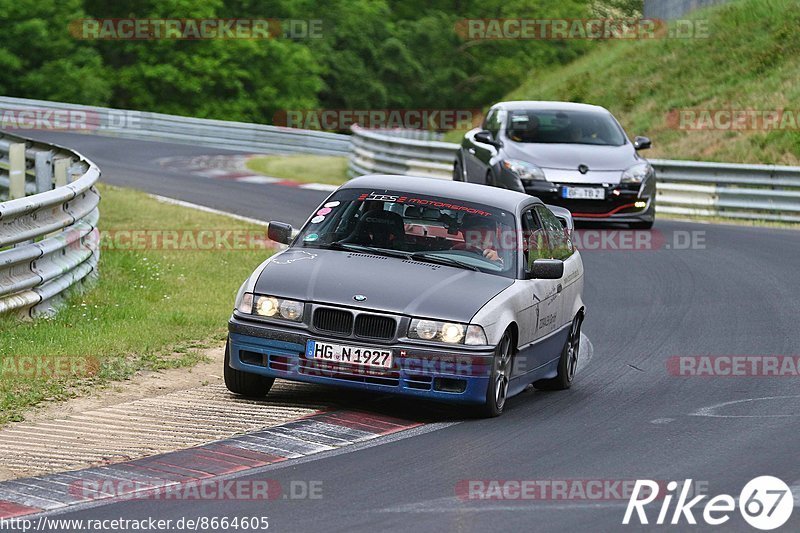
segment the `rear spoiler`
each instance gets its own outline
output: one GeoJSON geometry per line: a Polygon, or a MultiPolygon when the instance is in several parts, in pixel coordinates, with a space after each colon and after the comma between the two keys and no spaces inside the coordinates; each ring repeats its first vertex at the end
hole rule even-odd
{"type": "Polygon", "coordinates": [[[563,207],[553,205],[545,204],[546,207],[558,218],[561,223],[563,227],[571,232],[574,230],[574,223],[573,218],[570,211],[563,207]]]}

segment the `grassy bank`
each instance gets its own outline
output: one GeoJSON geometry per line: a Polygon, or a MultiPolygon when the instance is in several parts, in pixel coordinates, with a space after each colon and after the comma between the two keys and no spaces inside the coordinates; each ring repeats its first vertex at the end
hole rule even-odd
{"type": "Polygon", "coordinates": [[[309,183],[320,183],[340,185],[347,181],[347,158],[335,156],[305,155],[271,156],[252,157],[247,163],[247,167],[254,172],[273,177],[294,181],[309,183]]]}
{"type": "MultiPolygon", "coordinates": [[[[695,12],[690,16],[701,22],[683,29],[681,35],[692,35],[708,29],[708,38],[665,38],[597,43],[596,50],[563,67],[531,72],[528,81],[508,94],[505,99],[562,100],[598,104],[611,110],[631,135],[649,135],[653,140],[653,149],[645,153],[647,157],[771,164],[800,164],[800,83],[800,35],[796,30],[800,22],[800,13],[796,3],[783,0],[739,0],[722,6],[695,12]],[[774,111],[782,108],[792,112],[781,117],[784,126],[772,129],[733,130],[710,127],[694,132],[680,126],[680,110],[694,110],[696,119],[683,122],[706,127],[709,123],[700,112],[704,110],[774,111]]],[[[460,141],[456,133],[448,135],[448,140],[460,141]]],[[[725,128],[723,115],[719,124],[725,128]]]]}
{"type": "Polygon", "coordinates": [[[101,240],[103,247],[99,268],[100,277],[94,289],[81,296],[75,296],[55,318],[31,322],[20,322],[9,317],[0,318],[0,424],[21,419],[26,409],[43,401],[63,399],[112,380],[124,379],[140,369],[157,369],[192,365],[198,360],[197,349],[224,339],[227,320],[239,285],[270,252],[262,247],[266,228],[249,224],[227,217],[161,203],[142,193],[101,185],[101,240]],[[80,363],[32,370],[51,358],[65,357],[80,363]]]}

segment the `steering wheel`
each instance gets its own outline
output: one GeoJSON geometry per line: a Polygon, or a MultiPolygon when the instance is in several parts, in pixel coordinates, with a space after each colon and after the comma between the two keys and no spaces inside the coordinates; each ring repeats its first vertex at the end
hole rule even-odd
{"type": "Polygon", "coordinates": [[[478,255],[483,256],[484,252],[482,248],[476,246],[465,242],[461,242],[454,245],[449,249],[454,250],[462,250],[478,254],[478,255]]]}

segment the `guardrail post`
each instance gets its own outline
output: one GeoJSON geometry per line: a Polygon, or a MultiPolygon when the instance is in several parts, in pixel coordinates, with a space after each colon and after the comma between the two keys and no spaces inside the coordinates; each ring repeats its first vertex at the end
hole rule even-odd
{"type": "Polygon", "coordinates": [[[53,188],[53,177],[52,156],[52,152],[36,152],[35,157],[36,192],[40,193],[48,191],[53,188]]]}
{"type": "Polygon", "coordinates": [[[68,182],[67,179],[67,170],[71,163],[71,158],[59,158],[54,160],[54,174],[55,186],[56,188],[66,186],[68,182]]]}
{"type": "Polygon", "coordinates": [[[71,183],[80,178],[80,176],[86,171],[80,163],[76,163],[67,169],[68,179],[68,183],[71,183]]]}
{"type": "Polygon", "coordinates": [[[25,172],[26,168],[25,151],[26,147],[24,143],[15,143],[9,145],[9,200],[25,197],[25,172]]]}

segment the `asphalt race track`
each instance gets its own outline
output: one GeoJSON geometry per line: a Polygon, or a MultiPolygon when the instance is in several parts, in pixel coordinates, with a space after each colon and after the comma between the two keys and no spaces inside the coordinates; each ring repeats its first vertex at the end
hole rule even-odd
{"type": "MultiPolygon", "coordinates": [[[[573,499],[542,501],[462,500],[456,490],[462,480],[696,480],[707,486],[708,493],[738,495],[746,482],[759,475],[776,475],[796,489],[800,484],[800,390],[797,377],[680,377],[671,375],[666,362],[673,356],[800,355],[798,340],[800,231],[701,224],[658,220],[654,229],[665,244],[654,250],[585,250],[587,316],[583,331],[593,343],[594,355],[570,391],[550,393],[528,391],[510,401],[502,418],[489,420],[461,419],[452,412],[409,401],[375,399],[374,409],[403,410],[403,416],[441,422],[365,445],[275,465],[250,477],[276,479],[287,485],[293,480],[322,481],[322,499],[262,501],[153,501],[123,502],[67,512],[61,518],[173,518],[208,516],[269,516],[270,530],[283,531],[620,531],[640,528],[621,524],[627,500],[582,501],[573,499]],[[693,249],[676,249],[675,238],[689,234],[702,237],[703,243],[693,249]]],[[[34,136],[75,148],[100,165],[105,183],[131,187],[263,220],[278,219],[299,224],[327,193],[270,185],[226,182],[165,170],[151,161],[160,157],[222,153],[213,149],[68,134],[40,133],[34,136]]],[[[724,530],[752,531],[737,512],[724,530]]],[[[785,530],[800,531],[800,512],[797,507],[785,530]]],[[[690,526],[685,522],[664,530],[703,530],[706,526],[690,526]]],[[[648,513],[652,524],[661,505],[653,504],[648,513]]],[[[702,508],[694,514],[702,524],[702,508]]]]}

